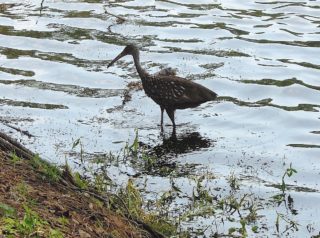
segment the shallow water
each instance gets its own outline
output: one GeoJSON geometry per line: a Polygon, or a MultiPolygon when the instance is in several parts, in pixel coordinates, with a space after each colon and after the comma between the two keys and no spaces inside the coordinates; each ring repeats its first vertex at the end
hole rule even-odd
{"type": "MultiPolygon", "coordinates": [[[[136,127],[139,132],[139,140],[153,152],[181,165],[195,165],[210,170],[221,179],[221,186],[226,186],[225,181],[232,171],[240,177],[243,191],[255,191],[265,198],[277,190],[271,186],[281,182],[281,176],[291,163],[299,172],[288,180],[298,214],[292,217],[302,225],[292,236],[310,236],[320,231],[320,224],[314,221],[320,214],[319,198],[320,144],[320,92],[320,1],[240,1],[180,1],[176,0],[146,1],[44,1],[41,8],[41,1],[23,1],[7,0],[0,3],[0,95],[1,130],[10,133],[29,148],[37,151],[46,159],[63,164],[66,158],[78,159],[72,153],[72,142],[80,137],[86,153],[93,155],[122,150],[126,141],[133,141],[136,127]],[[160,108],[140,90],[130,90],[131,99],[124,102],[129,83],[140,81],[129,56],[124,58],[111,68],[105,66],[129,43],[134,43],[141,47],[141,63],[149,72],[154,73],[165,67],[177,68],[179,76],[193,80],[219,93],[219,101],[204,104],[197,108],[177,111],[176,115],[178,143],[172,144],[169,139],[172,128],[170,120],[165,116],[165,140],[160,135],[160,108]],[[33,137],[22,134],[12,127],[27,130],[33,137]],[[315,230],[306,229],[309,223],[315,230]]],[[[147,175],[149,192],[167,191],[166,177],[149,174],[140,176],[141,182],[147,175]]],[[[263,215],[267,218],[274,216],[270,207],[263,215]]],[[[193,189],[181,182],[181,186],[186,193],[193,189]]],[[[118,169],[112,168],[110,174],[118,177],[118,169]]],[[[209,218],[203,224],[211,224],[209,218]]],[[[127,175],[120,178],[126,181],[127,175]]],[[[192,222],[186,225],[197,226],[192,222]]]]}

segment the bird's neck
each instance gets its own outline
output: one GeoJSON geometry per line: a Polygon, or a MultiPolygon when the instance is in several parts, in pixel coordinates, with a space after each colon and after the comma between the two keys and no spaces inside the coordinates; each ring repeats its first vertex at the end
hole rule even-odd
{"type": "Polygon", "coordinates": [[[147,75],[147,72],[141,67],[139,53],[135,53],[137,54],[133,55],[134,61],[135,66],[139,75],[142,80],[145,80],[147,75]]]}

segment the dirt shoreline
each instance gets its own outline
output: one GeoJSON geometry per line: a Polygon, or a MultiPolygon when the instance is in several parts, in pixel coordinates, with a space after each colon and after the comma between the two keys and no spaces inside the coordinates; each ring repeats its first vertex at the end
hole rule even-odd
{"type": "Polygon", "coordinates": [[[91,191],[86,193],[80,189],[76,189],[71,179],[60,179],[56,181],[51,181],[39,171],[31,159],[36,155],[11,138],[0,132],[0,237],[79,237],[83,238],[96,237],[164,237],[152,230],[145,224],[137,222],[117,213],[104,205],[103,199],[99,199],[99,195],[91,191]]]}

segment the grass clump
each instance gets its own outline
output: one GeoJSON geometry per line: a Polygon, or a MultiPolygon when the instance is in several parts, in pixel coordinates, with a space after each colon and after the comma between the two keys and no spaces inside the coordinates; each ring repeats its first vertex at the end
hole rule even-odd
{"type": "Polygon", "coordinates": [[[118,198],[125,204],[125,210],[120,211],[125,214],[131,218],[135,220],[140,221],[149,226],[154,230],[163,235],[168,236],[172,236],[177,235],[177,226],[171,223],[166,219],[156,212],[146,212],[143,206],[144,202],[143,203],[143,198],[131,179],[129,179],[126,187],[120,190],[118,194],[118,198]]]}
{"type": "Polygon", "coordinates": [[[14,166],[21,161],[21,158],[16,155],[15,153],[11,153],[10,155],[11,161],[14,165],[14,166]]]}
{"type": "Polygon", "coordinates": [[[81,189],[86,189],[88,188],[88,184],[89,184],[86,180],[82,178],[79,172],[75,172],[74,174],[73,172],[73,179],[77,187],[79,187],[81,189]]]}
{"type": "Polygon", "coordinates": [[[14,208],[4,203],[0,203],[0,216],[3,217],[11,217],[16,215],[16,212],[14,208]]]}
{"type": "Polygon", "coordinates": [[[61,176],[61,172],[60,169],[56,166],[49,163],[43,160],[37,155],[33,157],[30,162],[33,168],[34,168],[44,175],[48,180],[52,182],[58,182],[61,176]]]}
{"type": "Polygon", "coordinates": [[[57,229],[53,229],[49,226],[48,222],[44,220],[34,211],[26,205],[23,206],[24,214],[22,218],[18,217],[15,209],[5,204],[0,204],[0,209],[2,217],[0,219],[0,235],[4,235],[4,236],[9,238],[20,237],[43,237],[43,234],[49,234],[49,238],[62,238],[63,236],[61,232],[57,229]]]}

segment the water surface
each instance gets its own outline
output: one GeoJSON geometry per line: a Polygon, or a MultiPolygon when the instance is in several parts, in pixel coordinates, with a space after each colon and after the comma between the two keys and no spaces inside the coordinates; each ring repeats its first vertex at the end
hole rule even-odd
{"type": "MultiPolygon", "coordinates": [[[[290,234],[294,237],[305,237],[316,234],[320,231],[319,223],[315,221],[320,214],[319,198],[320,106],[320,29],[320,1],[238,1],[234,0],[220,1],[181,1],[177,0],[143,1],[43,1],[23,1],[7,0],[0,3],[0,96],[1,129],[17,138],[29,148],[38,152],[45,158],[53,162],[62,163],[68,158],[71,164],[80,158],[72,153],[72,142],[80,137],[86,154],[95,155],[121,150],[126,142],[134,139],[137,127],[140,142],[148,147],[150,151],[183,167],[196,166],[191,173],[207,169],[216,175],[215,186],[225,187],[228,176],[232,173],[241,178],[241,192],[253,192],[267,198],[278,191],[273,185],[281,182],[281,177],[290,163],[299,172],[288,180],[297,215],[282,207],[277,208],[279,212],[287,213],[300,224],[299,231],[290,234]],[[160,134],[160,108],[140,90],[129,86],[140,81],[129,56],[123,59],[109,69],[105,66],[129,43],[135,43],[141,50],[141,62],[148,72],[155,73],[165,66],[178,69],[178,75],[202,84],[219,94],[219,101],[206,103],[197,108],[177,111],[176,116],[178,141],[174,145],[170,143],[171,121],[165,116],[165,139],[160,134]],[[14,128],[26,130],[33,136],[29,137],[14,128]]],[[[137,185],[148,177],[147,188],[150,193],[165,192],[168,188],[167,177],[143,173],[136,181],[137,185]]],[[[263,233],[273,235],[275,215],[273,206],[262,212],[268,228],[263,233]]],[[[175,181],[186,194],[193,190],[187,176],[182,175],[175,181]]],[[[184,225],[194,227],[209,224],[213,221],[209,219],[200,222],[191,222],[184,225]]],[[[118,176],[122,169],[111,167],[109,177],[118,176]]],[[[219,226],[220,233],[228,228],[228,224],[219,226]]],[[[128,176],[122,175],[119,183],[127,181],[128,176]]],[[[137,173],[137,168],[131,168],[131,174],[137,173]]],[[[207,230],[207,235],[213,232],[213,228],[207,230]]]]}

